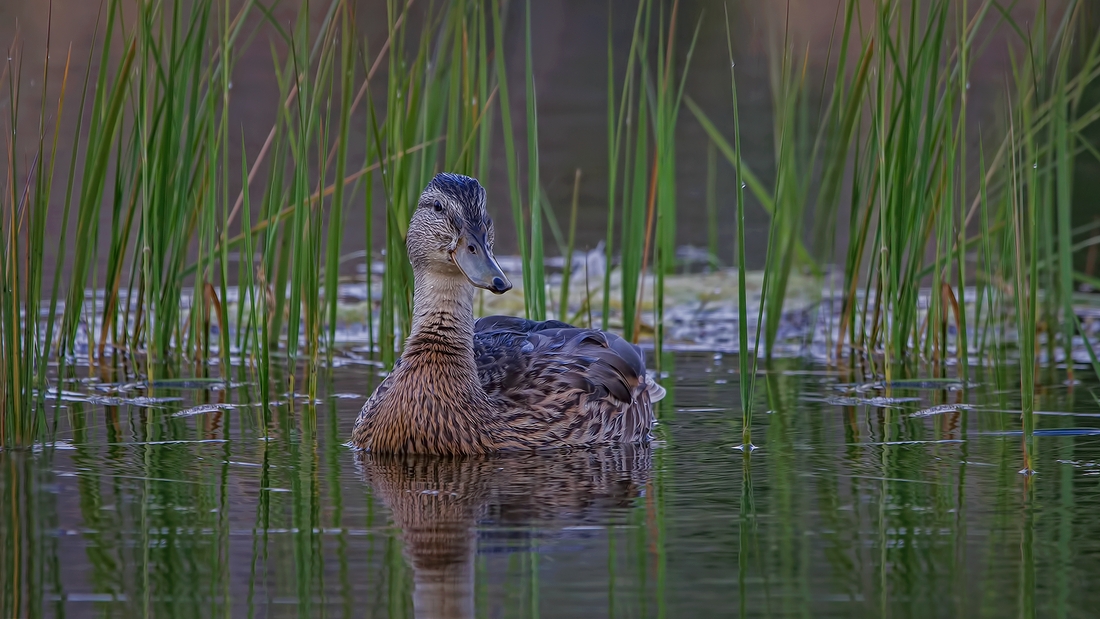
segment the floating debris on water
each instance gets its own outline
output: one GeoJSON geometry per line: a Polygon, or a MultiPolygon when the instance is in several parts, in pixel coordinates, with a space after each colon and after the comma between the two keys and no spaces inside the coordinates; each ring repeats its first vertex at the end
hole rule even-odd
{"type": "Polygon", "coordinates": [[[91,395],[84,400],[88,403],[104,406],[132,406],[142,408],[164,408],[163,404],[182,401],[184,398],[176,397],[151,397],[143,396],[131,398],[127,398],[91,395]]]}
{"type": "Polygon", "coordinates": [[[921,390],[936,390],[957,391],[968,388],[974,388],[980,386],[980,383],[966,382],[954,379],[916,379],[914,380],[895,380],[888,383],[884,382],[875,384],[879,388],[891,388],[921,390]]]}
{"type": "Polygon", "coordinates": [[[881,383],[838,383],[832,386],[832,388],[839,391],[846,392],[865,393],[881,389],[881,383]]]}
{"type": "Polygon", "coordinates": [[[1082,461],[1058,459],[1056,462],[1061,464],[1068,465],[1081,470],[1083,475],[1093,477],[1100,476],[1100,463],[1093,461],[1082,461]]]}
{"type": "Polygon", "coordinates": [[[35,453],[39,453],[45,450],[49,449],[65,451],[69,451],[76,450],[76,446],[69,440],[60,440],[46,443],[35,443],[32,448],[35,453]]]}
{"type": "Polygon", "coordinates": [[[160,387],[191,388],[204,388],[212,384],[219,383],[223,383],[225,379],[217,378],[188,377],[186,378],[162,378],[154,380],[150,385],[160,387]]]}
{"type": "MultiPolygon", "coordinates": [[[[1033,435],[1039,437],[1045,436],[1052,437],[1098,436],[1100,436],[1100,428],[1054,428],[1050,429],[1038,429],[1034,430],[1033,435]]],[[[1022,436],[1023,432],[1019,430],[1009,430],[1005,431],[995,431],[983,432],[979,434],[994,436],[1022,436]]]]}
{"type": "Polygon", "coordinates": [[[860,442],[846,444],[852,446],[866,447],[871,446],[887,446],[910,445],[923,445],[946,444],[956,444],[966,442],[962,439],[939,439],[935,440],[913,440],[891,441],[884,441],[860,443],[860,442]]]}
{"type": "Polygon", "coordinates": [[[840,406],[854,406],[865,405],[880,408],[893,408],[905,403],[911,402],[920,401],[920,398],[906,398],[884,397],[860,398],[841,396],[835,396],[819,400],[831,405],[840,406]]]}
{"type": "MultiPolygon", "coordinates": [[[[718,354],[739,354],[739,275],[736,268],[714,268],[708,259],[681,273],[664,276],[664,350],[718,354]]],[[[830,269],[818,274],[794,270],[790,274],[770,356],[825,361],[834,358],[845,306],[842,270],[830,269]]],[[[378,343],[371,340],[380,333],[383,261],[358,264],[361,280],[339,284],[337,296],[334,367],[357,365],[384,366],[376,357],[378,343]]],[[[574,275],[586,274],[587,285],[572,286],[566,303],[556,303],[546,317],[575,322],[579,327],[602,322],[591,310],[595,299],[602,299],[603,291],[597,288],[607,267],[603,251],[577,252],[573,259],[574,275]]],[[[524,288],[521,277],[524,261],[515,256],[496,256],[515,286],[506,296],[478,291],[477,315],[503,314],[522,315],[525,311],[524,288]]],[[[850,385],[857,391],[887,387],[955,391],[977,385],[954,378],[919,378],[907,380],[850,385]]],[[[763,297],[764,271],[745,272],[749,333],[757,329],[763,297]]],[[[613,331],[623,328],[622,302],[623,276],[621,267],[611,265],[607,324],[613,331]]],[[[1076,297],[1073,309],[1089,338],[1100,334],[1100,295],[1090,295],[1087,301],[1076,297]]],[[[652,300],[648,295],[636,306],[639,342],[652,347],[657,318],[652,300]]],[[[158,379],[156,385],[182,389],[221,390],[237,386],[220,378],[158,379]]],[[[78,360],[88,351],[89,333],[102,330],[99,317],[78,328],[73,352],[78,360]]],[[[560,290],[562,258],[549,258],[545,275],[547,295],[560,290]]],[[[223,302],[229,313],[232,332],[241,327],[233,322],[243,289],[229,286],[223,302]]],[[[977,288],[971,287],[956,292],[961,310],[971,317],[976,310],[977,288]]],[[[1091,362],[1084,339],[1074,338],[1070,361],[1090,366],[1091,362]]],[[[918,319],[925,319],[934,296],[930,287],[918,290],[918,319]]],[[[943,350],[947,364],[955,363],[957,334],[943,350]]],[[[651,291],[657,284],[653,273],[640,275],[639,285],[651,291]]],[[[184,288],[180,307],[191,307],[193,290],[184,288]]],[[[709,256],[706,251],[683,247],[680,256],[709,256]]],[[[102,302],[106,291],[89,291],[86,301],[102,302]]],[[[864,307],[876,298],[859,291],[855,297],[864,307]]],[[[1053,362],[1067,363],[1062,347],[1056,347],[1053,362]]],[[[102,389],[123,391],[144,386],[140,383],[102,389]]],[[[83,380],[90,385],[98,381],[95,377],[83,380]]],[[[402,340],[406,334],[395,332],[394,336],[402,340]]],[[[232,364],[245,363],[239,355],[232,364]]],[[[120,302],[133,302],[123,295],[120,302]]]]}
{"type": "Polygon", "coordinates": [[[56,398],[62,401],[71,402],[76,402],[85,403],[89,401],[89,397],[86,393],[62,390],[52,387],[45,390],[45,395],[51,398],[56,398]]]}
{"type": "Polygon", "coordinates": [[[912,397],[875,397],[864,400],[864,403],[871,406],[878,407],[894,407],[904,403],[920,401],[920,398],[912,397]]]}
{"type": "Polygon", "coordinates": [[[944,404],[920,410],[911,414],[910,417],[926,417],[955,412],[960,412],[966,410],[970,410],[975,407],[967,404],[944,404]]]}
{"type": "Polygon", "coordinates": [[[842,391],[853,391],[857,393],[864,393],[872,391],[882,391],[886,389],[957,391],[969,388],[976,388],[981,384],[973,382],[964,382],[958,379],[917,378],[919,379],[868,382],[864,383],[838,383],[832,387],[842,391]]]}
{"type": "Polygon", "coordinates": [[[205,404],[196,406],[173,413],[171,417],[188,417],[203,414],[231,410],[235,408],[233,405],[227,404],[215,403],[213,404],[205,404]]]}

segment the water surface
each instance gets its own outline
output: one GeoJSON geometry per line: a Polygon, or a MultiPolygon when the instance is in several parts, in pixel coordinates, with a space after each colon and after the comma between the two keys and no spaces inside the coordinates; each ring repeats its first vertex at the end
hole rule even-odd
{"type": "Polygon", "coordinates": [[[46,412],[62,423],[57,446],[0,454],[1,537],[0,612],[3,616],[652,617],[752,616],[757,617],[1090,617],[1100,603],[1100,422],[1091,385],[1066,386],[1054,376],[1039,396],[1038,475],[1023,476],[1016,371],[977,373],[970,382],[925,380],[897,385],[888,394],[871,380],[796,361],[781,362],[761,378],[751,458],[734,449],[740,442],[736,357],[679,353],[663,360],[669,396],[661,405],[657,442],[651,447],[455,460],[363,456],[345,445],[356,412],[377,379],[378,368],[346,358],[322,378],[316,403],[300,394],[282,394],[264,433],[256,384],[167,379],[150,386],[114,375],[58,381],[65,398],[46,412]],[[919,399],[881,407],[861,402],[884,396],[919,399]],[[961,403],[976,407],[945,412],[941,405],[961,403]]]}

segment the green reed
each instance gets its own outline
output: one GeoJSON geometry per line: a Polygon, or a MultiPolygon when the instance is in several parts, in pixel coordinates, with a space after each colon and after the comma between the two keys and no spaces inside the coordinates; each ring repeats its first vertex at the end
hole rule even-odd
{"type": "Polygon", "coordinates": [[[638,4],[621,88],[617,96],[612,34],[608,33],[608,139],[609,177],[606,258],[609,269],[605,272],[602,327],[608,328],[611,309],[611,268],[615,236],[615,221],[618,216],[621,231],[619,243],[623,332],[629,339],[638,340],[641,328],[641,312],[646,299],[645,276],[652,260],[654,283],[652,294],[654,338],[657,360],[661,358],[664,335],[665,278],[675,267],[676,231],[676,161],[675,138],[688,70],[698,37],[702,16],[697,21],[682,67],[674,66],[680,3],[675,1],[666,17],[664,5],[658,5],[655,17],[654,2],[643,0],[638,4]]]}
{"type": "MultiPolygon", "coordinates": [[[[772,64],[776,178],[770,191],[740,154],[734,89],[735,131],[732,145],[694,101],[686,102],[716,148],[736,170],[738,246],[743,246],[743,189],[747,188],[771,217],[760,322],[768,355],[777,335],[789,274],[796,268],[818,270],[831,262],[843,188],[850,188],[848,243],[843,264],[843,300],[835,358],[866,359],[889,383],[900,364],[923,358],[941,373],[952,358],[965,379],[973,357],[1003,364],[999,348],[1009,344],[1019,349],[1026,471],[1033,468],[1034,392],[1042,324],[1052,368],[1058,341],[1067,360],[1079,327],[1073,309],[1073,285],[1085,277],[1073,269],[1073,253],[1088,241],[1091,230],[1071,228],[1074,157],[1099,154],[1081,133],[1100,118],[1100,106],[1085,103],[1084,90],[1099,78],[1097,38],[1084,37],[1077,48],[1069,40],[1081,17],[1082,5],[1072,2],[1056,15],[1042,2],[1035,22],[1027,30],[992,1],[952,3],[942,0],[878,3],[870,26],[859,21],[859,3],[849,0],[838,6],[837,27],[828,55],[837,57],[818,88],[807,83],[805,60],[798,62],[786,34],[772,64]],[[979,31],[1013,32],[1013,81],[1004,96],[1006,125],[995,131],[985,130],[977,154],[967,147],[974,124],[967,119],[972,64],[986,47],[979,31]],[[802,246],[805,209],[813,212],[812,253],[802,246]],[[964,292],[969,280],[977,285],[972,310],[964,292]],[[995,152],[990,158],[985,149],[992,142],[995,152]]],[[[755,362],[750,364],[744,278],[739,280],[743,441],[748,446],[755,362]]]]}
{"type": "MultiPolygon", "coordinates": [[[[531,253],[523,271],[532,271],[528,281],[532,287],[524,289],[525,300],[530,318],[543,321],[546,317],[546,297],[544,269],[544,256],[542,226],[543,219],[540,196],[537,107],[532,53],[531,20],[531,1],[527,0],[525,14],[525,87],[528,158],[527,180],[529,195],[531,253]]],[[[504,72],[497,72],[501,79],[505,78],[504,72]]]]}
{"type": "MultiPolygon", "coordinates": [[[[745,171],[742,155],[740,137],[741,133],[737,90],[736,67],[733,55],[732,38],[728,13],[725,16],[726,39],[731,81],[731,100],[734,125],[734,136],[733,163],[735,171],[736,195],[736,231],[738,286],[738,303],[739,388],[742,413],[742,438],[741,447],[746,456],[751,452],[751,420],[756,362],[758,356],[756,348],[749,350],[745,236],[745,184],[743,180],[745,171]]],[[[749,484],[748,465],[746,461],[744,474],[744,484],[749,484]]],[[[758,322],[757,335],[760,327],[758,322]]]]}
{"type": "Polygon", "coordinates": [[[569,313],[570,285],[573,275],[573,256],[576,238],[576,224],[578,212],[580,187],[582,174],[579,168],[575,171],[568,232],[566,243],[562,253],[564,259],[561,283],[559,294],[559,302],[558,319],[567,322],[571,320],[569,313]]]}
{"type": "MultiPolygon", "coordinates": [[[[316,372],[335,345],[347,215],[356,207],[366,210],[366,257],[384,262],[379,304],[367,303],[370,346],[389,365],[411,325],[412,279],[403,241],[416,196],[433,173],[446,169],[487,178],[492,157],[503,155],[528,317],[546,317],[543,227],[555,225],[541,195],[537,106],[529,3],[461,1],[414,11],[411,0],[386,2],[384,41],[366,41],[357,29],[354,2],[331,0],[320,13],[303,8],[288,25],[260,2],[162,0],[142,4],[130,20],[121,0],[106,0],[83,77],[46,60],[38,111],[19,105],[30,96],[21,63],[27,51],[16,45],[3,74],[11,127],[38,113],[37,136],[9,138],[0,203],[0,378],[0,444],[27,443],[49,426],[34,398],[45,391],[48,361],[96,366],[120,353],[140,355],[151,378],[178,362],[240,364],[260,376],[266,401],[270,362],[305,361],[309,392],[316,390],[316,372]],[[261,149],[249,151],[230,125],[234,63],[247,48],[271,40],[274,121],[261,149]],[[506,36],[523,36],[524,119],[513,118],[504,54],[506,36]],[[524,11],[522,33],[504,33],[508,10],[524,11]],[[59,134],[61,118],[75,118],[77,130],[70,139],[59,134]],[[60,235],[47,239],[46,223],[60,213],[60,235]],[[71,160],[57,162],[61,139],[71,140],[71,160]],[[59,240],[52,274],[43,248],[59,240]],[[517,130],[526,130],[526,158],[517,151],[517,130]],[[51,89],[50,73],[64,72],[59,92],[51,89]],[[491,151],[498,130],[504,152],[491,151]]],[[[769,166],[743,159],[737,136],[728,140],[684,91],[700,20],[688,43],[682,6],[639,1],[624,67],[615,67],[613,34],[608,30],[607,116],[608,170],[606,268],[602,288],[601,326],[609,329],[613,309],[622,309],[622,330],[633,340],[642,335],[642,308],[652,304],[659,361],[664,332],[666,277],[675,270],[677,136],[683,102],[736,173],[742,346],[748,346],[743,220],[747,192],[771,218],[756,349],[768,356],[778,336],[788,283],[794,270],[824,273],[833,260],[841,208],[849,209],[837,358],[867,356],[873,371],[891,379],[899,362],[926,358],[942,373],[953,360],[965,376],[971,364],[996,357],[996,346],[1015,345],[1031,365],[1044,342],[1049,359],[1067,356],[1079,331],[1073,309],[1073,285],[1092,280],[1072,264],[1096,228],[1072,228],[1074,161],[1099,154],[1083,132],[1100,118],[1100,106],[1085,94],[1100,78],[1100,41],[1088,35],[1080,1],[1055,11],[1043,4],[1032,25],[1019,24],[994,0],[881,0],[867,22],[856,0],[840,2],[825,75],[813,84],[804,55],[785,29],[771,57],[775,178],[763,179],[752,170],[769,166]],[[990,30],[1013,34],[1013,80],[1004,96],[1004,126],[984,127],[975,153],[969,100],[972,69],[990,30]],[[612,263],[618,255],[622,297],[612,300],[612,263]]],[[[744,348],[742,401],[749,407],[755,367],[744,348]]],[[[568,317],[569,271],[563,279],[560,318],[568,317]]],[[[1025,394],[1033,390],[1034,365],[1020,374],[1025,394]]],[[[573,242],[560,243],[569,262],[573,242]]],[[[368,297],[379,284],[367,276],[368,297]]]]}
{"type": "MultiPolygon", "coordinates": [[[[767,267],[774,295],[767,299],[765,340],[770,350],[783,304],[785,282],[791,270],[830,263],[843,188],[850,188],[848,245],[844,250],[844,302],[836,357],[848,350],[874,354],[876,367],[889,378],[894,363],[915,354],[945,364],[950,345],[964,375],[972,352],[982,352],[986,329],[970,329],[967,321],[1004,328],[1004,320],[991,321],[991,312],[1006,291],[993,282],[1016,282],[1031,269],[995,258],[998,251],[1009,252],[1013,190],[1037,213],[1034,226],[1037,276],[1046,299],[1038,315],[1021,322],[1020,336],[1040,322],[1050,325],[1049,346],[1060,336],[1064,356],[1075,333],[1071,287],[1083,277],[1073,267],[1074,244],[1089,232],[1071,228],[1073,157],[1096,150],[1079,134],[1099,117],[1100,108],[1083,104],[1085,88],[1097,80],[1097,44],[1088,38],[1074,61],[1068,33],[1073,32],[1083,7],[1073,2],[1053,18],[1044,2],[1029,34],[992,1],[953,3],[935,0],[924,2],[877,4],[871,29],[859,23],[858,3],[846,1],[838,9],[838,36],[828,53],[837,60],[818,88],[805,83],[805,62],[796,62],[789,40],[772,56],[777,170],[774,188],[769,192],[744,162],[744,181],[773,220],[767,267]],[[1015,33],[1014,49],[1023,49],[1007,99],[1014,127],[981,134],[1000,133],[993,158],[966,148],[975,123],[967,121],[971,67],[986,45],[980,34],[990,29],[1015,33]],[[802,213],[807,204],[813,207],[813,259],[800,245],[802,213]],[[962,292],[970,278],[979,288],[975,310],[969,313],[962,292]],[[976,247],[981,258],[976,265],[967,263],[967,252],[976,247]],[[806,121],[815,103],[821,107],[816,123],[806,121]],[[1015,155],[1032,165],[1007,166],[1015,155]],[[922,310],[922,289],[928,289],[927,310],[922,310]],[[957,326],[952,342],[945,325],[957,326]]],[[[689,100],[688,104],[722,154],[733,164],[737,154],[705,114],[689,100]]]]}
{"type": "MultiPolygon", "coordinates": [[[[756,379],[761,349],[761,336],[767,328],[766,345],[769,352],[778,327],[778,319],[772,319],[772,314],[780,316],[786,287],[786,280],[795,252],[806,261],[806,252],[798,236],[800,217],[791,217],[789,212],[781,221],[778,216],[781,212],[775,197],[785,184],[796,185],[802,181],[791,180],[795,171],[783,169],[792,166],[794,159],[784,157],[782,147],[779,151],[775,192],[770,195],[742,157],[741,142],[741,122],[739,112],[736,69],[728,9],[725,16],[727,57],[730,67],[732,116],[734,129],[732,146],[697,104],[689,98],[686,103],[709,137],[711,144],[727,158],[734,170],[736,187],[734,204],[737,280],[739,392],[742,415],[740,448],[748,456],[755,448],[751,439],[752,413],[756,379]],[[748,331],[749,315],[745,236],[745,204],[747,187],[773,218],[765,260],[764,278],[757,315],[757,326],[751,345],[748,331]],[[788,249],[779,251],[779,238],[788,249]],[[775,263],[777,255],[786,269],[775,263]],[[765,309],[769,320],[765,325],[765,309]]],[[[795,128],[788,126],[790,115],[778,115],[776,135],[785,136],[795,128]]],[[[788,195],[787,208],[801,207],[793,195],[788,195]]],[[[785,68],[783,91],[789,88],[785,83],[789,76],[785,68]]]]}
{"type": "MultiPolygon", "coordinates": [[[[108,0],[103,9],[78,106],[64,106],[70,83],[67,63],[60,94],[42,90],[38,145],[31,165],[15,155],[31,150],[10,138],[2,201],[3,231],[0,366],[3,376],[0,443],[26,442],[46,425],[32,414],[34,387],[45,384],[47,359],[74,364],[81,333],[88,341],[82,362],[94,366],[120,352],[141,354],[150,378],[167,370],[165,364],[188,360],[201,365],[214,353],[228,369],[236,356],[264,378],[274,357],[308,360],[307,382],[312,393],[322,354],[335,346],[344,221],[360,190],[367,210],[368,264],[372,259],[374,215],[384,216],[385,259],[378,333],[371,329],[371,344],[388,364],[411,324],[412,276],[405,257],[404,234],[418,192],[435,172],[447,169],[487,178],[495,118],[501,117],[524,270],[529,316],[545,316],[541,206],[539,202],[537,112],[533,79],[527,79],[528,199],[521,198],[503,60],[503,6],[468,1],[431,9],[417,26],[409,24],[410,2],[387,2],[387,36],[380,46],[359,36],[352,3],[334,0],[320,14],[303,5],[290,25],[277,21],[267,6],[249,1],[235,8],[218,0],[165,0],[142,4],[133,20],[124,20],[121,0],[108,0]],[[229,149],[237,140],[229,123],[234,62],[262,33],[272,41],[272,79],[279,88],[275,120],[260,151],[249,153],[242,139],[239,165],[229,149]],[[44,276],[45,223],[59,186],[65,188],[58,250],[52,281],[44,276]],[[77,119],[68,171],[55,164],[61,119],[68,108],[77,119]],[[368,119],[365,137],[351,130],[357,112],[368,119]],[[48,312],[42,300],[43,282],[53,283],[48,312]],[[230,284],[240,287],[234,312],[230,302],[230,284]],[[373,79],[381,66],[388,69],[384,80],[373,79]],[[55,99],[57,114],[44,103],[55,99]]],[[[24,83],[18,52],[5,70],[12,128],[18,123],[24,83]]],[[[526,32],[528,77],[534,62],[526,32]]]]}
{"type": "Polygon", "coordinates": [[[702,15],[697,19],[692,38],[687,48],[683,67],[678,76],[673,64],[680,4],[678,0],[673,3],[666,28],[662,9],[660,32],[667,32],[665,45],[657,44],[656,105],[654,121],[655,131],[655,151],[654,174],[656,185],[655,206],[652,197],[648,220],[654,221],[654,261],[655,279],[653,296],[656,355],[660,360],[664,339],[665,277],[673,272],[675,264],[676,236],[676,151],[675,146],[677,122],[688,72],[702,22],[702,15]]]}
{"type": "MultiPolygon", "coordinates": [[[[373,241],[375,171],[380,172],[385,263],[378,328],[369,339],[388,364],[411,325],[411,271],[404,258],[404,235],[416,194],[432,174],[446,168],[487,179],[494,121],[499,114],[516,232],[522,260],[526,314],[542,319],[546,312],[538,127],[528,6],[525,10],[526,197],[522,189],[503,54],[505,5],[462,2],[429,11],[418,30],[407,19],[411,3],[387,2],[387,40],[376,50],[358,36],[351,4],[334,0],[313,24],[304,5],[290,25],[278,23],[265,5],[247,1],[233,12],[227,3],[163,1],[143,4],[133,22],[124,21],[121,1],[108,0],[100,17],[103,36],[91,53],[100,63],[86,75],[77,121],[91,130],[74,134],[49,314],[45,321],[21,319],[40,315],[44,223],[54,185],[54,157],[44,146],[29,199],[44,208],[20,206],[17,182],[8,182],[6,235],[13,239],[3,257],[10,295],[4,297],[5,397],[6,433],[24,436],[33,376],[42,385],[53,344],[61,361],[72,365],[82,333],[89,344],[81,362],[94,366],[120,352],[142,354],[149,378],[169,370],[166,363],[189,360],[201,365],[215,353],[227,369],[237,357],[259,374],[267,402],[268,366],[277,356],[308,360],[307,383],[312,394],[321,353],[335,346],[344,217],[364,176],[369,263],[373,241]],[[249,153],[242,138],[239,170],[229,147],[237,141],[229,125],[234,61],[261,31],[272,39],[272,77],[279,89],[275,120],[260,151],[249,153]],[[357,109],[368,117],[364,160],[351,162],[350,128],[357,109]],[[25,250],[34,253],[23,272],[16,268],[24,211],[34,213],[25,250]],[[384,82],[371,81],[380,65],[388,68],[384,82]],[[230,283],[238,285],[235,312],[230,303],[230,283]],[[103,297],[88,296],[88,289],[105,291],[103,297]],[[90,94],[91,110],[86,114],[83,98],[90,94]],[[109,224],[104,246],[99,228],[109,224]]],[[[658,336],[662,330],[664,276],[672,270],[675,245],[675,127],[686,75],[673,63],[678,4],[669,15],[644,1],[639,9],[611,153],[633,153],[624,186],[623,254],[625,330],[637,339],[645,273],[653,256],[658,336]],[[626,131],[628,114],[644,119],[626,131]]],[[[15,102],[21,76],[11,71],[9,85],[15,102]]],[[[22,176],[10,155],[10,180],[22,176]]],[[[603,286],[606,308],[611,285],[603,286]]]]}
{"type": "MultiPolygon", "coordinates": [[[[0,446],[17,441],[22,442],[35,435],[33,426],[37,420],[33,414],[30,379],[36,370],[37,336],[35,327],[26,327],[22,318],[23,312],[37,316],[38,300],[30,295],[35,289],[34,281],[26,281],[29,274],[21,268],[21,263],[40,263],[42,250],[32,251],[34,241],[44,246],[40,219],[36,216],[29,231],[24,225],[29,185],[34,177],[33,169],[24,171],[17,163],[13,143],[8,149],[5,168],[6,186],[0,201],[0,234],[7,249],[0,258],[0,381],[0,446]],[[17,183],[15,179],[27,178],[17,183]]],[[[8,133],[14,142],[14,129],[18,120],[20,98],[18,88],[22,81],[20,73],[22,57],[9,51],[4,73],[9,101],[8,133]]],[[[42,151],[41,146],[34,159],[37,168],[42,151]]]]}

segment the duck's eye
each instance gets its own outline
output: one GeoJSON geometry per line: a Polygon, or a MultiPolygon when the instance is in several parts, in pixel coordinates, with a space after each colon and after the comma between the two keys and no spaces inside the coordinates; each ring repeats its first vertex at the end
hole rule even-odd
{"type": "Polygon", "coordinates": [[[433,205],[433,208],[435,212],[440,213],[443,211],[443,206],[440,201],[435,201],[433,205]]]}

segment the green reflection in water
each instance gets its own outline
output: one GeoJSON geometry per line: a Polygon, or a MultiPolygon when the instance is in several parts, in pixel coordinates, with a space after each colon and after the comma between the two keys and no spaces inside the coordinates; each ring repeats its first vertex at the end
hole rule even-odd
{"type": "Polygon", "coordinates": [[[63,424],[58,446],[0,453],[0,616],[37,616],[642,617],[722,616],[767,617],[1088,617],[1100,600],[1091,584],[1100,570],[1100,422],[1085,384],[1067,388],[1056,376],[1037,392],[1036,476],[1021,476],[1018,371],[976,368],[964,389],[929,380],[895,385],[890,396],[921,398],[886,409],[857,402],[881,394],[856,374],[787,360],[767,364],[753,421],[760,449],[751,454],[738,453],[737,360],[706,354],[668,354],[656,445],[647,448],[449,460],[363,456],[344,446],[352,419],[376,378],[373,369],[350,367],[321,372],[317,402],[286,392],[286,375],[270,388],[276,404],[266,416],[255,405],[259,386],[247,383],[227,389],[173,382],[149,391],[126,391],[124,378],[58,379],[69,392],[183,399],[152,407],[72,401],[50,402],[63,424]],[[918,417],[918,409],[967,402],[976,408],[918,417]],[[203,403],[228,407],[181,417],[172,415],[203,403]]]}

